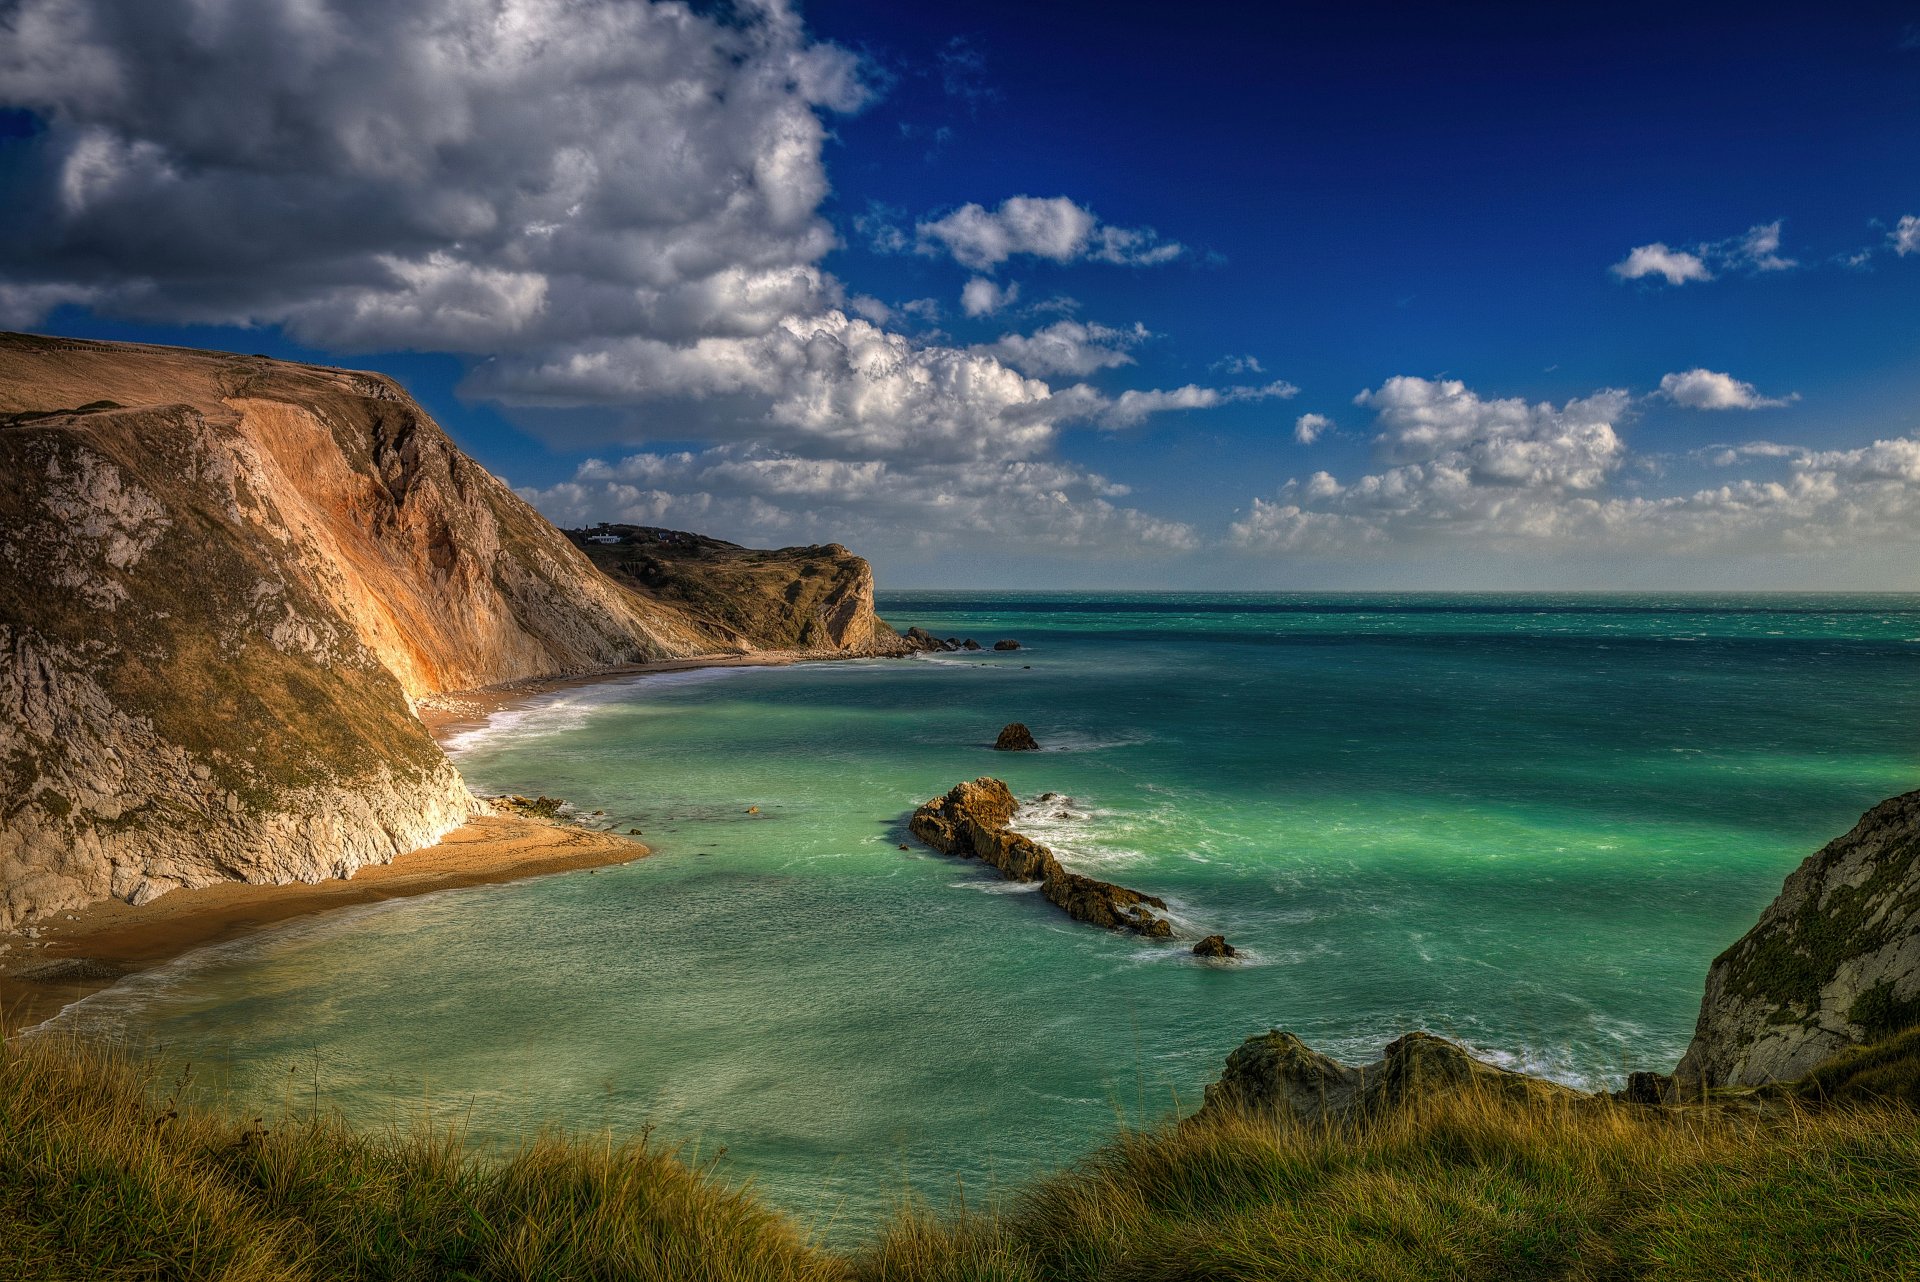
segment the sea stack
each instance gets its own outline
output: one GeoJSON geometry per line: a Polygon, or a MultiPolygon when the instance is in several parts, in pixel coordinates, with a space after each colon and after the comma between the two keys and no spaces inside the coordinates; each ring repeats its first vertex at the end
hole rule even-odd
{"type": "Polygon", "coordinates": [[[1015,722],[1007,725],[1000,731],[994,744],[995,751],[1039,751],[1039,745],[1028,728],[1023,723],[1015,722]]]}

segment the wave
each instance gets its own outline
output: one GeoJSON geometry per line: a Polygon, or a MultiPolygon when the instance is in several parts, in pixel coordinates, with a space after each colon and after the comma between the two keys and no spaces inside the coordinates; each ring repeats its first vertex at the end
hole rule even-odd
{"type": "Polygon", "coordinates": [[[609,705],[639,702],[644,691],[702,683],[761,669],[742,666],[702,668],[671,672],[637,674],[530,696],[527,702],[490,713],[479,725],[450,734],[441,742],[444,750],[455,759],[505,739],[520,741],[545,738],[576,730],[609,705]]]}

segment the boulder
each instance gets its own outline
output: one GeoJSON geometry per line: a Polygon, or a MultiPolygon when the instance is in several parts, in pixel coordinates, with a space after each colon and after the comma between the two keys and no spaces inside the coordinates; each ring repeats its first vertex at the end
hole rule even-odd
{"type": "Polygon", "coordinates": [[[983,649],[980,643],[971,638],[967,638],[962,644],[961,648],[967,651],[978,651],[983,649]]]}
{"type": "Polygon", "coordinates": [[[909,650],[927,652],[940,652],[958,649],[957,642],[943,641],[919,626],[909,628],[903,639],[909,650]]]}
{"type": "Polygon", "coordinates": [[[1000,731],[993,746],[997,751],[1037,751],[1040,747],[1028,728],[1023,723],[1015,722],[1007,725],[1000,731]]]}
{"type": "Polygon", "coordinates": [[[1192,949],[1193,955],[1210,958],[1231,958],[1238,955],[1238,950],[1228,943],[1223,935],[1216,934],[1207,936],[1195,944],[1192,949]]]}
{"type": "Polygon", "coordinates": [[[1249,1039],[1229,1055],[1221,1077],[1206,1088],[1202,1114],[1242,1113],[1309,1122],[1362,1120],[1382,1116],[1447,1094],[1473,1092],[1513,1102],[1574,1101],[1589,1098],[1584,1092],[1483,1062],[1455,1043],[1423,1032],[1410,1033],[1389,1044],[1376,1063],[1363,1067],[1347,1065],[1311,1049],[1290,1032],[1273,1030],[1249,1039]]]}
{"type": "Polygon", "coordinates": [[[998,651],[1015,651],[1021,649],[1021,644],[1016,640],[1008,639],[1004,639],[995,642],[991,649],[998,651]]]}
{"type": "Polygon", "coordinates": [[[1796,1079],[1837,1054],[1920,1025],[1920,794],[1919,790],[1880,803],[1851,830],[1802,862],[1752,929],[1717,958],[1709,970],[1695,1034],[1674,1075],[1679,1098],[1695,1099],[1717,1086],[1755,1086],[1796,1079]]]}

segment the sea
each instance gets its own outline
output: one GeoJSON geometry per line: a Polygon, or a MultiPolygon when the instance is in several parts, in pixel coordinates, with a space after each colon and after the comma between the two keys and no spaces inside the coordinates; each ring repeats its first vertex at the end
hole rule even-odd
{"type": "Polygon", "coordinates": [[[651,1135],[833,1237],[912,1198],[983,1202],[1084,1157],[1119,1131],[1191,1111],[1241,1040],[1276,1027],[1353,1063],[1414,1028],[1461,1040],[1492,1061],[1600,1090],[1637,1068],[1671,1069],[1691,1035],[1708,963],[1751,925],[1798,862],[1884,797],[1920,786],[1920,597],[1839,595],[1445,595],[892,592],[879,605],[892,623],[1020,649],[662,674],[552,692],[455,735],[447,747],[477,791],[562,796],[585,822],[642,835],[656,853],[638,863],[344,910],[198,953],[69,1007],[60,1022],[149,1047],[186,1081],[246,1109],[338,1109],[359,1125],[453,1125],[478,1142],[510,1146],[545,1129],[651,1135]],[[1016,824],[1076,870],[1165,897],[1185,942],[1153,942],[1072,922],[1025,885],[917,845],[905,825],[917,804],[981,774],[1002,777],[1025,803],[1016,824]],[[996,732],[1016,719],[1033,730],[1040,752],[994,752],[996,732]],[[1196,959],[1190,941],[1219,932],[1241,951],[1230,964],[1196,959]]]}

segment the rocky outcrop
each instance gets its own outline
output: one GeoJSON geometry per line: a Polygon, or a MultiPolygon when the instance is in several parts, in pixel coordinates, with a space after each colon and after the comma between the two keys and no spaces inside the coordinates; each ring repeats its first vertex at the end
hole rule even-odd
{"type": "Polygon", "coordinates": [[[1003,639],[994,643],[992,647],[993,651],[1006,652],[1019,650],[1022,646],[1017,640],[1003,639]]]}
{"type": "Polygon", "coordinates": [[[1455,1093],[1477,1093],[1512,1102],[1571,1101],[1588,1098],[1580,1091],[1483,1062],[1455,1043],[1423,1032],[1410,1033],[1389,1044],[1374,1065],[1350,1066],[1314,1050],[1290,1032],[1273,1030],[1249,1039],[1229,1055],[1221,1078],[1206,1087],[1201,1115],[1246,1114],[1309,1122],[1362,1120],[1379,1117],[1420,1102],[1455,1093]]]}
{"type": "Polygon", "coordinates": [[[1172,925],[1151,910],[1166,911],[1165,901],[1125,887],[1066,871],[1048,848],[1008,828],[1018,805],[1004,782],[987,776],[957,786],[920,807],[908,822],[911,833],[942,854],[978,858],[1014,881],[1040,882],[1042,895],[1075,919],[1109,929],[1129,931],[1155,938],[1171,938],[1172,925]]]}
{"type": "Polygon", "coordinates": [[[1030,730],[1023,723],[1015,722],[1007,725],[1000,731],[993,746],[997,751],[1038,751],[1039,747],[1030,730]]]}
{"type": "Polygon", "coordinates": [[[1205,937],[1196,943],[1191,950],[1194,955],[1214,959],[1229,959],[1237,956],[1238,952],[1222,935],[1214,934],[1205,937]]]}
{"type": "MultiPolygon", "coordinates": [[[[413,712],[422,696],[534,677],[589,673],[632,661],[755,649],[751,630],[613,580],[499,480],[464,455],[395,383],[375,375],[202,351],[0,334],[0,809],[0,930],[55,909],[113,896],[140,903],[173,888],[236,879],[269,883],[337,877],[431,842],[475,813],[476,803],[413,712]]],[[[834,547],[768,555],[811,619],[818,647],[866,652],[882,641],[865,563],[834,547]]]]}
{"type": "Polygon", "coordinates": [[[1804,861],[1751,930],[1712,963],[1693,1040],[1675,1072],[1675,1089],[1682,1100],[1720,1086],[1752,1086],[1798,1078],[1839,1052],[1920,1024],[1920,791],[1881,802],[1847,833],[1804,861]]]}

